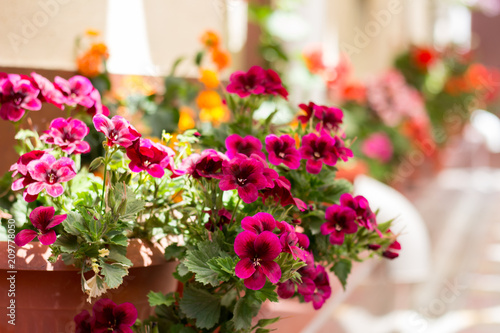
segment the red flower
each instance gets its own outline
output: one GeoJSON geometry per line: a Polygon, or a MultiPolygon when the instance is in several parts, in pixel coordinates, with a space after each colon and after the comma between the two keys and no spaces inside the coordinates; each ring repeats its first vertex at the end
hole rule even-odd
{"type": "Polygon", "coordinates": [[[247,72],[239,71],[234,72],[230,77],[230,82],[226,88],[229,93],[233,93],[237,94],[241,98],[243,98],[253,94],[258,95],[262,94],[266,91],[263,83],[266,76],[266,71],[262,68],[258,66],[252,66],[247,72]]]}
{"type": "Polygon", "coordinates": [[[225,143],[227,151],[226,154],[230,159],[234,158],[237,154],[241,154],[245,155],[249,158],[253,153],[264,159],[266,158],[264,153],[262,151],[262,144],[259,139],[253,136],[249,135],[243,138],[236,134],[232,134],[226,138],[225,143]]]}
{"type": "Polygon", "coordinates": [[[300,103],[299,108],[306,113],[305,115],[301,115],[296,118],[303,124],[307,124],[313,115],[314,113],[314,111],[317,106],[315,103],[311,102],[309,102],[309,104],[301,104],[300,103]]]}
{"type": "Polygon", "coordinates": [[[300,161],[301,159],[300,154],[295,147],[295,140],[291,136],[287,135],[283,135],[279,137],[275,135],[271,134],[266,137],[265,141],[266,145],[266,149],[268,153],[269,157],[269,162],[274,165],[279,165],[282,163],[291,169],[298,169],[300,166],[300,161]]]}
{"type": "Polygon", "coordinates": [[[303,137],[301,148],[299,150],[303,159],[307,159],[306,171],[313,174],[319,174],[322,168],[323,163],[330,166],[334,166],[339,158],[337,149],[335,147],[336,143],[336,139],[331,137],[327,132],[323,132],[319,138],[315,133],[311,133],[303,137]]]}
{"type": "Polygon", "coordinates": [[[126,154],[130,159],[129,168],[134,172],[138,172],[145,171],[152,176],[158,178],[162,178],[165,172],[165,167],[173,173],[172,178],[178,177],[183,174],[183,172],[174,168],[173,159],[175,155],[174,151],[171,148],[155,143],[148,139],[144,139],[140,139],[135,141],[127,150],[126,154]]]}
{"type": "Polygon", "coordinates": [[[316,106],[314,109],[314,116],[321,121],[316,126],[316,131],[321,131],[324,129],[331,131],[336,131],[343,122],[343,113],[341,109],[332,107],[320,106],[316,106]]]}
{"type": "Polygon", "coordinates": [[[55,215],[55,211],[54,207],[37,207],[30,213],[29,218],[32,225],[39,231],[35,231],[30,229],[24,229],[17,234],[14,240],[17,246],[24,246],[38,236],[39,241],[44,245],[51,245],[56,241],[57,237],[55,231],[51,229],[63,222],[67,216],[66,214],[60,215],[55,215]]]}
{"type": "Polygon", "coordinates": [[[435,50],[431,48],[421,47],[415,47],[411,52],[411,57],[416,66],[417,67],[422,70],[427,70],[436,62],[438,58],[438,54],[435,50]]]}
{"type": "Polygon", "coordinates": [[[356,212],[350,208],[343,206],[336,205],[332,205],[326,209],[325,215],[326,221],[325,223],[321,225],[321,233],[324,235],[329,235],[329,240],[331,244],[342,245],[344,242],[345,234],[350,234],[354,233],[358,230],[358,226],[356,222],[356,212]]]}
{"type": "Polygon", "coordinates": [[[133,304],[128,302],[118,305],[109,299],[99,299],[93,307],[94,325],[93,333],[107,333],[111,332],[122,333],[133,333],[132,327],[137,319],[138,315],[137,311],[133,304]]]}

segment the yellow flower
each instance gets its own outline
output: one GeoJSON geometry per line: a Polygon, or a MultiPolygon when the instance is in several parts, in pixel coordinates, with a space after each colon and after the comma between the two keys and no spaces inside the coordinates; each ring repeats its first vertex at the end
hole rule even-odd
{"type": "Polygon", "coordinates": [[[191,129],[195,127],[195,121],[193,117],[194,112],[193,111],[193,110],[188,107],[181,107],[180,111],[180,115],[178,124],[178,128],[180,132],[182,132],[188,129],[191,129]]]}
{"type": "Polygon", "coordinates": [[[210,109],[221,106],[222,105],[222,101],[220,96],[216,91],[206,90],[200,92],[196,100],[197,104],[200,109],[210,109]]]}
{"type": "Polygon", "coordinates": [[[201,69],[200,72],[200,76],[199,81],[204,84],[206,88],[213,89],[217,88],[220,82],[215,71],[208,69],[201,69]]]}
{"type": "Polygon", "coordinates": [[[103,248],[104,249],[101,249],[97,252],[99,252],[99,256],[101,257],[105,257],[109,255],[110,253],[111,252],[107,249],[103,248]]]}
{"type": "Polygon", "coordinates": [[[210,122],[215,125],[217,125],[230,119],[230,114],[228,108],[224,105],[220,104],[222,105],[212,108],[205,108],[200,111],[199,117],[201,121],[206,122],[210,122]]]}
{"type": "Polygon", "coordinates": [[[95,29],[87,29],[85,33],[86,33],[86,35],[90,36],[95,37],[100,35],[100,31],[95,29]]]}

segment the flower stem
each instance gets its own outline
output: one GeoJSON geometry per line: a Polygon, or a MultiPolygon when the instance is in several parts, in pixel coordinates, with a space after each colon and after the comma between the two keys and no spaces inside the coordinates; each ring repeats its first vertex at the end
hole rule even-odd
{"type": "Polygon", "coordinates": [[[241,200],[241,197],[239,197],[237,202],[233,210],[231,218],[229,225],[233,224],[232,223],[235,218],[235,216],[236,212],[241,200]]]}
{"type": "Polygon", "coordinates": [[[108,156],[109,149],[106,145],[105,152],[104,165],[103,184],[102,192],[101,197],[101,210],[102,212],[103,208],[105,198],[106,182],[107,174],[108,156]]]}

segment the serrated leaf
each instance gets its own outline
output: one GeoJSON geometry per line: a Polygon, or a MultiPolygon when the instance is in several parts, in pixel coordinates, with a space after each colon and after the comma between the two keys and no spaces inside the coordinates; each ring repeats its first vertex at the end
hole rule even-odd
{"type": "Polygon", "coordinates": [[[147,296],[148,296],[148,301],[151,307],[162,305],[168,306],[172,305],[175,301],[175,297],[173,293],[172,293],[165,295],[163,293],[150,291],[147,296]]]}
{"type": "Polygon", "coordinates": [[[77,236],[83,234],[85,234],[85,228],[82,224],[83,220],[82,216],[78,213],[74,212],[69,212],[66,219],[62,222],[63,228],[70,234],[77,236]]]}
{"type": "Polygon", "coordinates": [[[260,308],[260,303],[250,297],[246,296],[239,299],[236,303],[234,310],[234,317],[231,319],[234,323],[236,330],[248,330],[251,326],[252,318],[256,316],[260,308]]]}
{"type": "Polygon", "coordinates": [[[275,290],[277,285],[273,285],[270,281],[266,281],[266,283],[262,289],[256,291],[252,291],[254,296],[260,301],[263,302],[267,300],[269,300],[272,302],[278,302],[278,296],[275,290]]]}
{"type": "Polygon", "coordinates": [[[187,317],[196,320],[196,326],[199,328],[211,329],[219,320],[221,308],[220,302],[220,298],[212,294],[205,290],[192,287],[189,287],[184,290],[184,294],[179,303],[180,309],[185,313],[187,317]]]}
{"type": "Polygon", "coordinates": [[[125,246],[125,248],[128,244],[128,237],[122,234],[120,234],[113,236],[110,240],[111,243],[118,245],[125,246]]]}
{"type": "Polygon", "coordinates": [[[164,255],[166,260],[171,260],[178,259],[183,257],[186,250],[187,249],[176,244],[171,244],[165,248],[165,255],[164,255]]]}
{"type": "Polygon", "coordinates": [[[214,258],[210,259],[207,263],[210,268],[215,272],[218,274],[218,278],[223,281],[228,281],[231,277],[235,276],[235,265],[234,260],[230,257],[226,257],[224,258],[214,258]]]}
{"type": "Polygon", "coordinates": [[[215,287],[219,284],[218,273],[211,268],[208,263],[211,259],[221,257],[223,253],[215,242],[206,241],[200,243],[197,245],[198,249],[189,250],[184,261],[183,261],[186,266],[191,272],[195,273],[195,280],[203,284],[210,284],[215,287]]]}
{"type": "Polygon", "coordinates": [[[345,289],[348,275],[350,274],[352,266],[352,262],[346,259],[340,259],[339,261],[335,263],[331,270],[337,277],[341,283],[345,291],[345,289]]]}
{"type": "Polygon", "coordinates": [[[72,235],[65,234],[61,234],[53,245],[55,246],[59,246],[62,252],[71,253],[75,252],[78,249],[79,245],[76,236],[72,235]]]}
{"type": "Polygon", "coordinates": [[[120,265],[114,264],[103,263],[101,266],[101,273],[104,277],[104,280],[110,289],[116,288],[123,283],[123,277],[128,274],[128,270],[120,265]]]}
{"type": "Polygon", "coordinates": [[[123,246],[116,245],[112,245],[108,248],[110,252],[107,258],[116,262],[124,265],[130,267],[132,266],[132,261],[126,257],[127,248],[123,246]]]}

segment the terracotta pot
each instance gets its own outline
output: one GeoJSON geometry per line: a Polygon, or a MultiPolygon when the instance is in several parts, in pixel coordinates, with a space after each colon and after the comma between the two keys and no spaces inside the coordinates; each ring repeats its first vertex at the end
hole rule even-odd
{"type": "MultiPolygon", "coordinates": [[[[87,296],[81,291],[81,277],[79,272],[74,266],[66,266],[61,260],[52,265],[46,260],[50,255],[50,247],[34,242],[20,248],[16,248],[15,269],[17,273],[11,274],[8,264],[8,249],[7,242],[0,242],[0,270],[1,274],[0,285],[1,313],[0,332],[5,333],[15,332],[74,333],[73,317],[84,309],[91,311],[92,305],[87,302],[87,296]],[[10,304],[11,300],[15,300],[15,327],[8,323],[11,310],[7,308],[10,304]],[[7,278],[15,275],[15,296],[8,295],[12,285],[7,278]]],[[[133,263],[128,275],[124,279],[124,283],[118,288],[109,291],[100,298],[111,298],[115,303],[132,302],[138,310],[139,318],[144,319],[153,313],[147,301],[147,294],[150,290],[166,293],[176,290],[177,284],[172,275],[177,263],[164,261],[162,248],[159,244],[151,245],[138,240],[131,240],[127,252],[127,256],[133,263]]]]}

